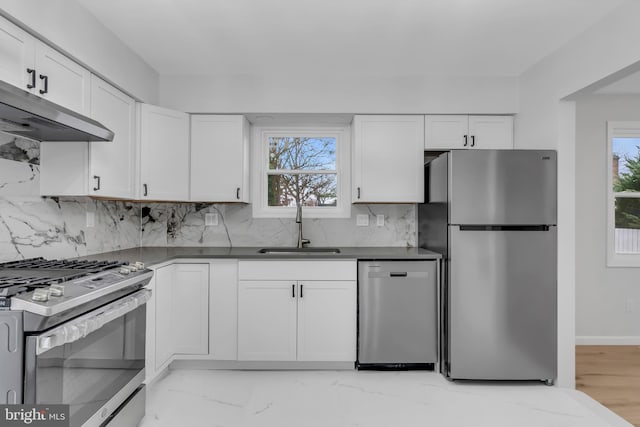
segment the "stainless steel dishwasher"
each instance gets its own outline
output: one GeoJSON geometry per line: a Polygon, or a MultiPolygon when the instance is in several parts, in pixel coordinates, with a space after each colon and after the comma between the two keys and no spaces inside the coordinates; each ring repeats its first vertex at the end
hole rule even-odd
{"type": "Polygon", "coordinates": [[[390,369],[433,368],[437,360],[437,332],[438,328],[437,301],[438,261],[363,261],[358,263],[358,369],[390,369]]]}

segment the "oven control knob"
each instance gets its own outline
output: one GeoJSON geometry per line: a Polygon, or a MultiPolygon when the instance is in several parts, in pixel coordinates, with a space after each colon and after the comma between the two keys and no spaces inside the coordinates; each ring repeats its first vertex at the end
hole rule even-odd
{"type": "Polygon", "coordinates": [[[122,266],[119,271],[121,275],[122,274],[127,275],[130,273],[130,269],[125,266],[122,266]]]}
{"type": "Polygon", "coordinates": [[[64,295],[64,285],[58,284],[54,284],[49,287],[49,290],[50,296],[56,297],[60,297],[64,295]]]}
{"type": "Polygon", "coordinates": [[[134,265],[140,270],[144,269],[145,268],[145,264],[141,262],[135,262],[134,265]]]}
{"type": "Polygon", "coordinates": [[[133,265],[134,264],[130,264],[124,267],[128,268],[131,272],[136,272],[138,270],[137,266],[133,265]]]}
{"type": "Polygon", "coordinates": [[[49,300],[49,290],[44,288],[39,288],[34,291],[34,292],[32,296],[32,300],[35,301],[45,302],[49,300]]]}

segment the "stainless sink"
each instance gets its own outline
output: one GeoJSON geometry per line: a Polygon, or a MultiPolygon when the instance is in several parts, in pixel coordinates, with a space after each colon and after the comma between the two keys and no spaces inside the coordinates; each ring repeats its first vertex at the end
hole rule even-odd
{"type": "Polygon", "coordinates": [[[304,248],[288,247],[274,247],[270,248],[261,248],[257,253],[266,254],[336,254],[340,253],[340,249],[336,248],[318,247],[308,247],[304,248]]]}

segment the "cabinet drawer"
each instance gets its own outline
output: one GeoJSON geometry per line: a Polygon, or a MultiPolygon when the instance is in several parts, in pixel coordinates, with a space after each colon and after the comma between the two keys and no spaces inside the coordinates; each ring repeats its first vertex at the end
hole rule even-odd
{"type": "Polygon", "coordinates": [[[356,280],[357,276],[356,260],[334,260],[330,261],[314,260],[289,260],[285,261],[275,260],[262,260],[258,261],[239,261],[239,280],[292,280],[322,280],[326,281],[337,280],[356,280]]]}

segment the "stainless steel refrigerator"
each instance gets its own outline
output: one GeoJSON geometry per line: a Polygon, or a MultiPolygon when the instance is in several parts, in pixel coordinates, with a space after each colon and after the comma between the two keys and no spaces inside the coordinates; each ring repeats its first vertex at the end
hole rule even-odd
{"type": "Polygon", "coordinates": [[[454,150],[436,158],[426,165],[427,195],[428,202],[419,206],[419,245],[443,253],[444,263],[441,296],[441,372],[452,379],[499,380],[543,380],[551,384],[556,377],[557,339],[557,170],[556,151],[528,150],[454,150]]]}

